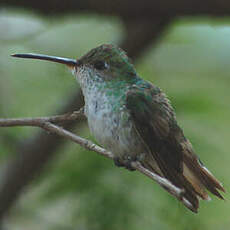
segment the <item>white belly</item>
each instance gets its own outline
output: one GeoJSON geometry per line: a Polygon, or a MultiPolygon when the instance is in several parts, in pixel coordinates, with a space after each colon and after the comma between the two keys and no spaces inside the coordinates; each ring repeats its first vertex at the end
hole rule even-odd
{"type": "Polygon", "coordinates": [[[99,143],[104,147],[112,152],[116,156],[121,157],[125,155],[137,155],[143,151],[143,147],[138,137],[130,119],[127,110],[123,107],[114,110],[114,104],[110,101],[104,95],[100,95],[97,97],[93,97],[86,99],[85,112],[88,119],[88,124],[91,132],[99,143]]]}

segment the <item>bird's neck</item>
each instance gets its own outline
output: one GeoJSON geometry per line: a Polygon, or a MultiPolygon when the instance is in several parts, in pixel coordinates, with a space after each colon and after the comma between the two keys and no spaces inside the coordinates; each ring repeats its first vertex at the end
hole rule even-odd
{"type": "Polygon", "coordinates": [[[97,94],[97,93],[101,94],[105,94],[109,96],[118,96],[123,92],[124,92],[133,85],[137,84],[137,82],[141,80],[139,77],[133,78],[133,79],[129,81],[123,80],[119,80],[119,81],[115,79],[113,80],[104,80],[99,77],[100,76],[94,75],[92,77],[92,73],[90,76],[88,72],[83,72],[85,73],[76,73],[76,78],[80,85],[82,90],[85,97],[87,97],[93,93],[93,94],[97,94]]]}

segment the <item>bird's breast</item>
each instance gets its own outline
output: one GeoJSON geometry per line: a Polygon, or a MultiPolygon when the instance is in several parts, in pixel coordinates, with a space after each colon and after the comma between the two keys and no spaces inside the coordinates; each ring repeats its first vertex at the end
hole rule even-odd
{"type": "Polygon", "coordinates": [[[140,148],[141,144],[139,140],[130,117],[129,113],[122,102],[120,97],[109,96],[104,93],[98,93],[89,95],[85,98],[85,113],[87,117],[89,127],[91,132],[99,143],[104,147],[111,151],[116,155],[120,156],[131,152],[135,153],[140,148]]]}

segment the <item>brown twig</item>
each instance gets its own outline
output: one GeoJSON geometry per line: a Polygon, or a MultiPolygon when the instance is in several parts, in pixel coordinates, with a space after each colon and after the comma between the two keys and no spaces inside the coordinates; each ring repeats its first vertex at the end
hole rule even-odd
{"type": "MultiPolygon", "coordinates": [[[[37,132],[36,134],[28,138],[21,143],[17,148],[17,154],[13,154],[13,157],[9,158],[8,162],[6,163],[4,171],[2,174],[0,186],[0,226],[8,213],[8,212],[18,198],[21,194],[26,185],[27,185],[32,181],[40,174],[45,167],[57,154],[57,150],[60,146],[65,144],[65,139],[60,136],[50,135],[45,132],[37,132]]],[[[78,90],[68,97],[67,103],[63,107],[59,109],[59,114],[65,114],[69,111],[78,110],[84,105],[83,100],[83,96],[80,90],[78,90]]],[[[79,131],[85,123],[80,118],[74,121],[63,122],[62,126],[66,129],[72,129],[76,126],[79,131]]]]}
{"type": "MultiPolygon", "coordinates": [[[[110,152],[88,140],[76,135],[69,131],[53,123],[63,121],[61,122],[72,120],[76,120],[82,114],[82,110],[80,111],[62,115],[48,117],[32,118],[28,118],[6,119],[0,119],[0,127],[26,126],[33,126],[42,128],[50,133],[58,135],[66,138],[76,143],[89,150],[96,152],[101,155],[108,158],[113,159],[113,154],[110,152]]],[[[143,174],[147,176],[156,182],[167,190],[179,200],[181,200],[184,204],[190,208],[191,204],[185,200],[182,196],[183,194],[183,190],[175,186],[168,180],[148,170],[142,166],[140,162],[132,162],[131,166],[138,171],[143,174]]]]}
{"type": "Polygon", "coordinates": [[[4,119],[0,119],[0,127],[4,127],[21,126],[39,126],[39,124],[42,124],[46,122],[56,123],[69,121],[73,121],[77,119],[81,116],[83,116],[83,108],[78,111],[75,111],[71,113],[67,113],[62,115],[58,115],[47,117],[23,118],[7,119],[9,118],[4,119]]]}

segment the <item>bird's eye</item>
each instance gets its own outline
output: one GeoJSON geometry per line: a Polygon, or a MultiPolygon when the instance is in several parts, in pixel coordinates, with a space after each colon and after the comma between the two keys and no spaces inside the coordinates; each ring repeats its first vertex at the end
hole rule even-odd
{"type": "Polygon", "coordinates": [[[102,61],[98,61],[94,63],[94,68],[96,68],[98,70],[103,70],[108,68],[108,64],[106,62],[102,61]]]}

